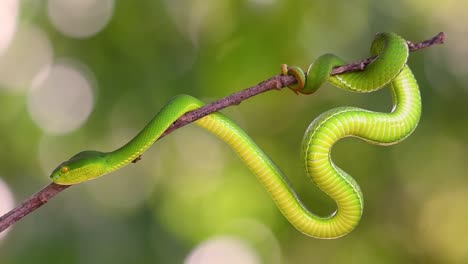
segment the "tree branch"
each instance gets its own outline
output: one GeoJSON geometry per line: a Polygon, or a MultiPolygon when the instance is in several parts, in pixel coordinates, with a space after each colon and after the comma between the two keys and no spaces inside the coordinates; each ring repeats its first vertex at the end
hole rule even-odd
{"type": "MultiPolygon", "coordinates": [[[[212,113],[232,105],[238,105],[243,101],[251,97],[270,90],[279,90],[295,83],[297,81],[291,76],[276,75],[254,86],[230,95],[206,105],[198,109],[188,112],[172,124],[163,134],[160,139],[173,131],[212,113]]],[[[35,194],[23,202],[11,211],[0,217],[0,233],[30,213],[46,203],[53,197],[64,190],[70,187],[51,183],[35,194]]],[[[363,70],[374,58],[369,58],[360,61],[337,67],[332,70],[331,75],[336,75],[347,72],[363,70]]],[[[416,44],[406,41],[411,52],[419,50],[436,44],[440,44],[444,43],[445,37],[445,33],[441,32],[432,38],[416,44]]]]}

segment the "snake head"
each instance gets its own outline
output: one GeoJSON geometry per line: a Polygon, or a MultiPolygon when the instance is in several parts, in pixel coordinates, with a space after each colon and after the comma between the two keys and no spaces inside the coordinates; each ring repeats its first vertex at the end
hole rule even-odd
{"type": "Polygon", "coordinates": [[[50,176],[53,182],[60,185],[70,185],[75,184],[92,179],[100,176],[106,173],[106,161],[104,157],[104,153],[96,151],[84,151],[75,155],[68,160],[62,163],[56,168],[53,171],[50,176]]]}

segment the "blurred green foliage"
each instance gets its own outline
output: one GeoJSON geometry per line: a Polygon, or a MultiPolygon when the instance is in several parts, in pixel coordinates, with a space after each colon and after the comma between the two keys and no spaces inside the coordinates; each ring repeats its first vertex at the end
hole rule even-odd
{"type": "MultiPolygon", "coordinates": [[[[69,189],[17,224],[0,243],[0,260],[2,264],[25,263],[181,263],[198,244],[215,237],[226,236],[239,238],[252,248],[263,263],[468,263],[468,178],[468,140],[467,35],[464,26],[468,21],[462,10],[468,9],[468,1],[368,1],[300,1],[254,0],[236,1],[196,0],[134,1],[116,0],[109,23],[97,34],[84,38],[67,37],[53,26],[48,15],[48,1],[21,1],[20,25],[34,26],[42,30],[52,45],[54,62],[71,61],[82,66],[92,84],[94,99],[92,112],[82,126],[69,133],[55,134],[44,131],[31,117],[27,89],[22,92],[0,89],[0,178],[7,183],[18,202],[48,183],[48,174],[55,166],[76,152],[86,149],[111,150],[126,142],[173,96],[185,92],[208,102],[250,86],[278,73],[280,63],[305,66],[325,51],[335,53],[350,61],[367,57],[369,46],[375,32],[393,31],[414,42],[429,38],[442,30],[448,34],[447,44],[411,54],[409,64],[420,84],[423,102],[422,120],[414,134],[401,144],[390,147],[377,147],[358,140],[344,140],[334,148],[333,157],[337,164],[354,176],[364,192],[365,204],[363,219],[355,231],[342,238],[328,241],[309,238],[295,230],[281,215],[267,194],[248,170],[224,144],[192,125],[175,132],[152,147],[140,162],[113,174],[69,189]]],[[[304,175],[299,152],[302,135],[310,122],[325,110],[344,105],[354,105],[375,110],[390,111],[391,99],[387,89],[371,94],[352,94],[327,86],[312,96],[297,96],[286,89],[257,96],[223,112],[238,121],[289,177],[304,203],[314,212],[325,215],[334,210],[333,202],[317,190],[304,175]]],[[[67,98],[52,98],[58,102],[67,98]]]]}

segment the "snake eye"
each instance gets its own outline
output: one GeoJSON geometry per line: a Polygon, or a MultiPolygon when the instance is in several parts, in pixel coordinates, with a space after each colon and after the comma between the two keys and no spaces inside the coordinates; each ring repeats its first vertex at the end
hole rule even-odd
{"type": "Polygon", "coordinates": [[[64,173],[65,173],[69,171],[69,168],[65,166],[64,165],[61,169],[61,172],[64,173]]]}

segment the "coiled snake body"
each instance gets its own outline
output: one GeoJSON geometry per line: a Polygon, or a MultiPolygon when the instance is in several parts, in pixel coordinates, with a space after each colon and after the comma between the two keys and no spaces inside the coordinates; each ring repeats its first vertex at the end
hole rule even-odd
{"type": "MultiPolygon", "coordinates": [[[[361,218],[363,207],[363,200],[361,190],[354,179],[332,162],[330,155],[330,151],[335,142],[342,138],[351,136],[363,139],[373,144],[384,145],[394,144],[409,136],[416,127],[421,114],[421,102],[417,83],[406,63],[408,55],[408,48],[404,39],[392,33],[381,33],[376,36],[371,48],[371,54],[378,56],[364,71],[341,74],[331,77],[330,73],[333,67],[344,64],[338,57],[328,54],[319,57],[311,66],[306,74],[296,67],[283,68],[283,73],[294,75],[298,82],[292,89],[297,92],[307,94],[312,93],[327,81],[340,88],[356,92],[372,92],[390,83],[393,96],[394,107],[390,113],[380,113],[353,107],[340,107],[324,113],[315,119],[308,128],[303,139],[302,150],[307,174],[318,187],[336,202],[337,208],[332,215],[324,217],[318,216],[309,211],[300,201],[287,179],[274,163],[239,126],[221,113],[214,113],[195,121],[196,124],[212,133],[228,144],[240,157],[257,177],[271,195],[278,207],[291,224],[303,233],[316,238],[335,238],[345,235],[355,228],[361,218]]],[[[116,170],[132,162],[151,146],[172,123],[187,112],[203,106],[202,102],[188,95],[181,95],[174,98],[165,106],[158,113],[141,132],[124,146],[112,152],[86,151],[77,154],[57,167],[49,177],[57,184],[70,185],[93,179],[116,170]]]]}

